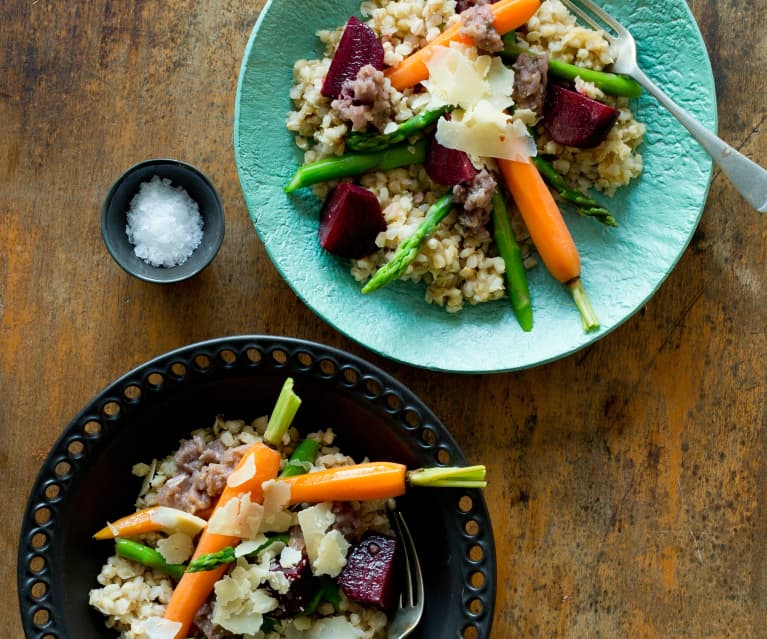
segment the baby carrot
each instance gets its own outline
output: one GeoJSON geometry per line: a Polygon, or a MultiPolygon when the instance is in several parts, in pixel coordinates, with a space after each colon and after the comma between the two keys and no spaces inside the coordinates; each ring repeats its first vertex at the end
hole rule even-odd
{"type": "Polygon", "coordinates": [[[130,537],[151,532],[161,531],[166,532],[183,532],[193,537],[206,526],[206,520],[202,518],[178,509],[164,506],[153,506],[132,513],[113,522],[109,522],[106,526],[94,534],[94,538],[100,540],[121,537],[130,537]]]}
{"type": "Polygon", "coordinates": [[[400,496],[406,492],[406,466],[391,462],[370,462],[360,464],[323,469],[315,472],[278,479],[289,484],[291,489],[290,504],[307,503],[317,503],[327,501],[345,501],[381,499],[400,496]]]}
{"type": "Polygon", "coordinates": [[[552,194],[531,159],[524,162],[498,159],[499,168],[526,225],[532,240],[543,262],[553,277],[569,288],[580,313],[584,329],[588,331],[599,327],[599,322],[587,296],[580,279],[581,269],[579,253],[552,194]]]}
{"type": "Polygon", "coordinates": [[[315,503],[330,501],[348,501],[395,498],[405,493],[408,485],[424,487],[449,487],[482,488],[486,486],[486,468],[480,465],[463,467],[437,467],[408,471],[404,465],[393,462],[367,462],[358,464],[328,468],[305,474],[277,479],[289,484],[291,489],[290,504],[315,503]]]}
{"type": "MultiPolygon", "coordinates": [[[[188,636],[188,631],[196,612],[208,598],[215,584],[227,569],[227,565],[209,571],[199,572],[185,572],[174,589],[164,615],[164,619],[181,624],[173,639],[182,639],[188,636]]],[[[250,477],[244,477],[242,482],[233,486],[227,483],[216,505],[214,512],[232,499],[248,491],[253,502],[263,502],[263,482],[276,477],[279,470],[281,454],[263,443],[257,442],[247,451],[233,472],[234,475],[254,462],[254,471],[250,477]]],[[[209,528],[204,528],[192,558],[219,551],[225,547],[234,545],[240,540],[236,537],[210,532],[209,528]]]]}
{"type": "MultiPolygon", "coordinates": [[[[452,41],[470,45],[474,43],[471,38],[461,33],[462,22],[458,21],[433,40],[385,72],[389,78],[393,87],[400,91],[413,86],[428,78],[429,74],[426,64],[437,46],[448,46],[452,41]]],[[[490,6],[494,17],[493,26],[501,36],[525,24],[540,6],[540,0],[500,0],[490,6]]]]}

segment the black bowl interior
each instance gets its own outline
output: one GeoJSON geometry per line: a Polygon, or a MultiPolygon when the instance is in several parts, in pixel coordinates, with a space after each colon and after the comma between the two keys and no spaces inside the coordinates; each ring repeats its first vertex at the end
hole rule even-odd
{"type": "Polygon", "coordinates": [[[126,171],[112,186],[102,206],[102,234],[107,248],[118,264],[127,272],[146,281],[158,283],[170,283],[184,280],[200,272],[210,263],[217,253],[222,243],[225,229],[223,206],[215,189],[208,179],[196,167],[173,159],[153,159],[135,165],[126,171]],[[135,255],[133,246],[129,241],[125,230],[130,202],[139,190],[141,184],[152,179],[154,175],[171,180],[172,186],[182,186],[198,205],[203,221],[203,236],[200,244],[185,262],[175,267],[154,267],[135,255]]]}
{"type": "MultiPolygon", "coordinates": [[[[456,443],[434,414],[409,390],[386,373],[359,358],[319,344],[289,338],[242,336],[195,344],[161,356],[127,374],[104,390],[69,424],[43,464],[29,500],[22,527],[18,559],[18,584],[22,621],[27,639],[108,639],[117,635],[105,627],[102,616],[88,606],[88,591],[97,585],[95,579],[113,544],[93,541],[91,535],[108,521],[131,511],[141,482],[130,474],[133,464],[169,454],[194,428],[211,426],[215,415],[249,420],[270,412],[285,377],[293,377],[302,404],[294,423],[304,432],[332,426],[343,451],[358,458],[398,461],[414,467],[467,463],[456,443]]],[[[452,489],[413,489],[397,500],[415,540],[425,576],[426,606],[424,617],[413,637],[430,638],[490,637],[495,597],[495,553],[490,520],[481,491],[452,489]]]]}

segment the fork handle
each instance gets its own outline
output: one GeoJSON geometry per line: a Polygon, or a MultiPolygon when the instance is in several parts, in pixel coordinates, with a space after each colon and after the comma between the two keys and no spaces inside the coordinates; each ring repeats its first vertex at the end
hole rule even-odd
{"type": "Polygon", "coordinates": [[[738,191],[749,203],[753,208],[762,213],[767,212],[767,171],[732,147],[702,125],[686,111],[679,106],[640,70],[636,69],[632,76],[668,110],[672,113],[711,156],[714,161],[727,176],[738,191]]]}

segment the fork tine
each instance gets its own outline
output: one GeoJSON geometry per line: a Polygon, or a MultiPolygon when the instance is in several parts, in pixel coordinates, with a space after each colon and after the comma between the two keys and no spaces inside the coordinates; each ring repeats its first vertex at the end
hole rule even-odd
{"type": "Polygon", "coordinates": [[[397,510],[394,514],[394,521],[398,536],[403,540],[403,548],[405,555],[404,568],[405,566],[405,583],[400,596],[400,604],[407,607],[413,605],[413,576],[411,568],[412,563],[410,550],[408,544],[405,540],[405,534],[403,528],[403,522],[400,514],[397,510]]]}
{"type": "Polygon", "coordinates": [[[596,30],[604,31],[608,38],[612,38],[612,35],[604,29],[604,26],[599,23],[589,14],[579,6],[569,0],[562,0],[563,4],[573,13],[589,26],[596,30]]]}
{"type": "Polygon", "coordinates": [[[403,545],[406,555],[406,561],[407,589],[409,601],[409,605],[422,602],[424,598],[424,590],[423,581],[420,564],[415,548],[411,533],[400,512],[398,510],[395,514],[395,518],[400,535],[403,540],[403,545]],[[415,597],[414,599],[413,586],[415,584],[415,597]]]}
{"type": "Polygon", "coordinates": [[[601,7],[590,0],[578,0],[583,6],[595,16],[602,20],[604,24],[608,26],[620,35],[627,31],[623,25],[601,7]]]}

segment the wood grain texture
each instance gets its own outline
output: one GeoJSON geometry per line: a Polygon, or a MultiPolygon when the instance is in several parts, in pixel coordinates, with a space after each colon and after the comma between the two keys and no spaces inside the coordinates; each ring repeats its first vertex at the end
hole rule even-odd
{"type": "MultiPolygon", "coordinates": [[[[0,529],[0,609],[6,611],[6,637],[20,639],[14,564],[24,503],[40,464],[65,425],[90,398],[113,379],[151,357],[193,341],[241,332],[283,334],[329,343],[370,359],[422,395],[455,435],[470,459],[488,464],[491,482],[487,495],[497,541],[499,584],[493,637],[660,638],[764,637],[767,614],[767,481],[766,286],[767,219],[751,211],[717,170],[700,228],[673,274],[639,314],[594,346],[564,360],[522,373],[468,377],[426,372],[382,360],[329,328],[298,300],[276,272],[251,227],[238,182],[232,147],[234,97],[241,54],[263,2],[169,0],[165,2],[2,0],[0,9],[0,467],[5,483],[0,500],[6,523],[0,529]],[[227,236],[214,265],[192,281],[165,289],[130,278],[112,262],[100,237],[99,208],[110,183],[132,163],[158,155],[184,159],[204,169],[218,188],[226,208],[227,236]]],[[[767,24],[765,2],[691,0],[716,73],[721,136],[762,165],[767,165],[767,42],[759,25],[767,24]]]]}

